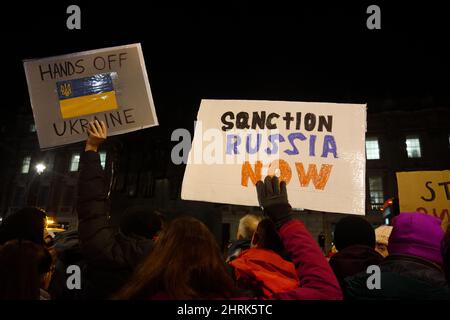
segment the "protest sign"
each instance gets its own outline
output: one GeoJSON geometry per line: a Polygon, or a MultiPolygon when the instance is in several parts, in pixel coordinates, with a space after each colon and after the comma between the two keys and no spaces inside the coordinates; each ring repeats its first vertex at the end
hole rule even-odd
{"type": "Polygon", "coordinates": [[[59,146],[85,140],[88,122],[97,119],[105,122],[109,131],[109,135],[115,135],[150,127],[158,124],[142,51],[140,44],[133,44],[40,59],[25,60],[24,65],[32,108],[39,141],[41,149],[59,146]]]}
{"type": "Polygon", "coordinates": [[[425,171],[403,172],[397,172],[397,178],[399,202],[401,212],[420,212],[432,215],[441,219],[443,227],[447,225],[449,220],[450,202],[450,170],[442,171],[425,171]]]}
{"type": "Polygon", "coordinates": [[[258,206],[255,186],[256,182],[268,175],[276,175],[286,182],[291,205],[295,208],[302,208],[330,212],[357,214],[361,215],[365,214],[365,151],[366,105],[348,104],[298,102],[228,100],[202,100],[198,114],[195,131],[182,186],[182,199],[254,206],[258,206]]]}

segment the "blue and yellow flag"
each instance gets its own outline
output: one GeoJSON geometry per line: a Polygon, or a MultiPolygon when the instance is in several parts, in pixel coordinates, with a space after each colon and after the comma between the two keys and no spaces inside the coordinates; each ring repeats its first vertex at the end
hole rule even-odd
{"type": "Polygon", "coordinates": [[[118,108],[115,91],[110,73],[105,73],[88,77],[57,82],[56,84],[58,93],[60,108],[63,119],[77,117],[106,111],[116,109],[118,108]]]}

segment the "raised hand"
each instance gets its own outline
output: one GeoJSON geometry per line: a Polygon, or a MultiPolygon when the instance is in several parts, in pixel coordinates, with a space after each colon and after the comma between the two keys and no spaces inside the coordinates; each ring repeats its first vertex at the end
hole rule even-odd
{"type": "Polygon", "coordinates": [[[264,181],[258,181],[256,185],[258,200],[260,205],[263,209],[265,214],[279,227],[285,222],[292,218],[291,207],[288,200],[286,184],[283,180],[280,184],[278,177],[274,176],[267,176],[264,181]]]}
{"type": "Polygon", "coordinates": [[[95,121],[89,123],[88,130],[88,138],[86,142],[85,152],[86,151],[93,151],[97,152],[98,151],[98,147],[106,140],[107,136],[107,128],[104,122],[102,121],[95,120],[95,121]]]}

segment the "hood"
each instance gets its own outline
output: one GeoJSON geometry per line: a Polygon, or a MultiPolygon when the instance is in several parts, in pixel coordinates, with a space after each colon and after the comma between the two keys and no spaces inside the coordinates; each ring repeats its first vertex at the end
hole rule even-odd
{"type": "Polygon", "coordinates": [[[232,253],[237,250],[245,250],[250,248],[251,241],[249,240],[237,240],[235,241],[234,241],[230,244],[228,249],[230,253],[232,253]]]}
{"type": "Polygon", "coordinates": [[[242,252],[250,248],[251,244],[251,240],[236,240],[232,242],[231,242],[228,247],[228,256],[225,262],[229,262],[233,260],[239,256],[242,252]]]}
{"type": "Polygon", "coordinates": [[[229,263],[234,267],[235,274],[238,284],[250,284],[254,287],[246,289],[256,289],[261,290],[265,297],[270,297],[274,294],[289,291],[299,287],[299,282],[296,270],[294,264],[283,259],[273,251],[259,248],[252,248],[245,251],[237,258],[229,263]]]}
{"type": "Polygon", "coordinates": [[[444,237],[444,232],[441,226],[441,220],[431,215],[415,212],[411,213],[402,213],[393,220],[393,228],[389,240],[388,248],[389,254],[395,255],[399,254],[415,256],[422,258],[441,265],[443,264],[443,259],[441,251],[441,244],[444,237]]]}

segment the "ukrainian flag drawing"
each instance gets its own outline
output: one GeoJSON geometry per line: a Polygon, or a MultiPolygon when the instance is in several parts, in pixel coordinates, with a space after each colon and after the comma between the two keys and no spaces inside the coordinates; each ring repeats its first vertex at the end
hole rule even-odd
{"type": "Polygon", "coordinates": [[[111,110],[118,108],[116,96],[111,75],[112,74],[106,73],[83,78],[56,82],[62,119],[77,117],[111,110]]]}

